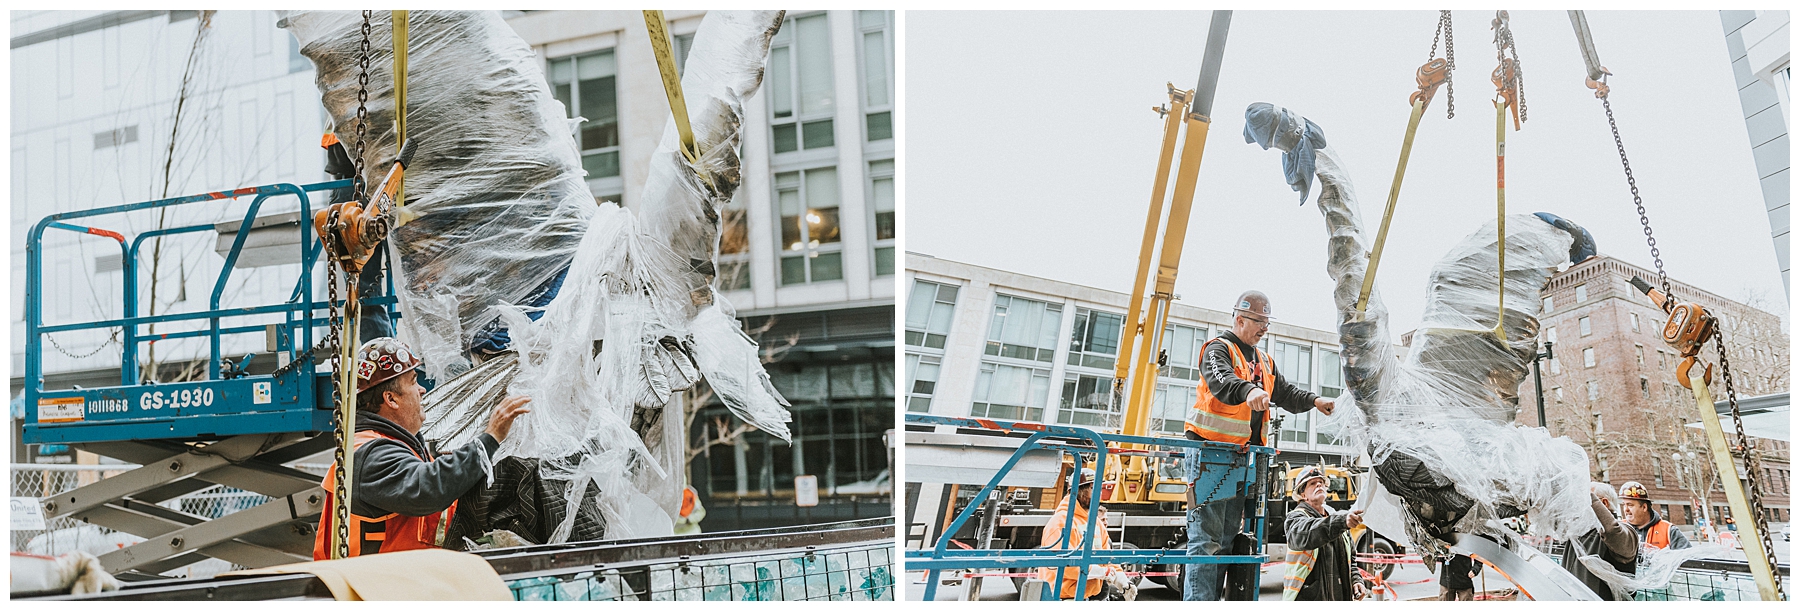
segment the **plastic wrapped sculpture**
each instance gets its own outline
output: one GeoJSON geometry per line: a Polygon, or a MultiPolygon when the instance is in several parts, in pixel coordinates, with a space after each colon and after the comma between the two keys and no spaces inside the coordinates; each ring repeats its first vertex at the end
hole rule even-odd
{"type": "Polygon", "coordinates": [[[1327,271],[1334,278],[1346,380],[1355,420],[1346,426],[1350,437],[1365,443],[1381,485],[1403,500],[1410,538],[1419,544],[1448,539],[1452,533],[1491,532],[1487,521],[1529,513],[1534,524],[1553,537],[1565,538],[1597,528],[1587,497],[1588,463],[1584,450],[1566,438],[1552,439],[1544,429],[1516,425],[1517,389],[1536,346],[1541,289],[1560,264],[1568,260],[1583,231],[1563,229],[1535,215],[1511,215],[1508,220],[1504,343],[1493,332],[1498,314],[1497,221],[1490,221],[1459,244],[1433,267],[1424,320],[1404,361],[1393,354],[1385,307],[1376,291],[1361,314],[1354,308],[1366,271],[1369,242],[1362,229],[1353,184],[1316,126],[1283,109],[1257,103],[1249,111],[1246,137],[1289,152],[1302,137],[1315,140],[1310,150],[1322,186],[1318,202],[1330,236],[1327,271]]]}
{"type": "MultiPolygon", "coordinates": [[[[424,438],[457,445],[480,433],[493,406],[504,394],[532,395],[533,414],[518,421],[496,457],[494,487],[465,500],[451,534],[477,537],[501,525],[537,543],[671,534],[681,492],[685,445],[681,393],[704,379],[736,416],[770,434],[788,440],[786,403],[772,385],[730,304],[712,290],[720,214],[740,183],[738,148],[744,103],[759,87],[769,43],[784,18],[781,11],[709,12],[696,35],[681,80],[701,157],[691,164],[681,155],[672,123],[654,154],[637,214],[609,203],[597,206],[586,186],[564,109],[552,96],[534,53],[496,13],[416,11],[410,16],[408,137],[418,142],[416,167],[408,167],[407,203],[422,215],[394,232],[391,243],[401,280],[401,336],[424,352],[429,372],[444,380],[447,364],[459,362],[473,332],[497,319],[508,326],[515,349],[442,383],[426,397],[424,438]],[[540,310],[518,306],[566,267],[558,297],[540,310]]],[[[343,141],[351,143],[361,19],[354,13],[300,13],[285,17],[307,56],[319,64],[319,85],[343,141]]],[[[371,163],[364,175],[379,175],[393,156],[392,100],[385,54],[371,61],[370,120],[371,163]]],[[[385,49],[389,28],[381,23],[371,47],[385,49]]]]}

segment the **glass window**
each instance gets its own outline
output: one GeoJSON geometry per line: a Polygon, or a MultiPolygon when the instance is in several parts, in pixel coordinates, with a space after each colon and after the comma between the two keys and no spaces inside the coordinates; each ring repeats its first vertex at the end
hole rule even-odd
{"type": "Polygon", "coordinates": [[[1556,358],[1550,359],[1551,371],[1554,374],[1560,374],[1561,370],[1560,365],[1560,359],[1556,358]]]}
{"type": "Polygon", "coordinates": [[[1545,296],[1543,300],[1543,312],[1547,313],[1553,310],[1553,297],[1549,296],[1545,296]]]}
{"type": "Polygon", "coordinates": [[[1199,381],[1199,361],[1204,343],[1208,338],[1206,329],[1170,323],[1165,329],[1164,348],[1168,354],[1168,363],[1159,371],[1162,377],[1182,380],[1199,381]]]}
{"type": "Polygon", "coordinates": [[[1274,343],[1274,358],[1277,370],[1289,383],[1301,388],[1310,390],[1312,382],[1312,351],[1310,347],[1278,341],[1274,343]]]}
{"type": "Polygon", "coordinates": [[[1070,375],[1065,380],[1061,404],[1058,411],[1056,423],[1107,428],[1118,428],[1122,426],[1121,415],[1112,409],[1112,376],[1070,375]]]}
{"type": "Polygon", "coordinates": [[[1645,364],[1645,353],[1642,345],[1635,345],[1636,364],[1641,367],[1645,364]]]}
{"type": "Polygon", "coordinates": [[[613,50],[599,52],[549,61],[549,80],[554,95],[568,110],[570,118],[585,118],[576,127],[576,138],[582,157],[582,165],[589,179],[620,176],[618,110],[616,90],[616,64],[613,50]]]}
{"type": "Polygon", "coordinates": [[[897,235],[894,161],[890,159],[869,162],[870,202],[874,218],[874,254],[876,276],[890,276],[894,274],[895,239],[897,235]]]}
{"type": "Polygon", "coordinates": [[[1546,341],[1554,344],[1557,340],[1557,334],[1556,327],[1552,326],[1547,328],[1545,333],[1546,341]]]}
{"type": "Polygon", "coordinates": [[[954,312],[958,290],[958,286],[941,284],[916,279],[908,300],[905,341],[908,345],[939,349],[944,349],[954,312]]]}
{"type": "Polygon", "coordinates": [[[977,377],[971,410],[971,416],[1037,421],[1042,421],[1050,386],[1049,369],[1030,366],[1019,366],[989,362],[983,362],[977,377]]]}
{"type": "Polygon", "coordinates": [[[1311,421],[1312,411],[1298,414],[1286,414],[1283,419],[1279,436],[1280,441],[1295,443],[1305,445],[1310,442],[1311,421]]]}
{"type": "Polygon", "coordinates": [[[1596,365],[1594,348],[1589,347],[1582,350],[1584,366],[1590,368],[1596,365]]]}
{"type": "Polygon", "coordinates": [[[890,34],[894,11],[862,10],[857,12],[858,29],[861,40],[859,51],[862,61],[860,69],[862,103],[865,116],[865,137],[870,142],[892,139],[893,81],[893,38],[890,34]]]}
{"type": "Polygon", "coordinates": [[[1197,387],[1177,384],[1158,384],[1153,400],[1153,409],[1150,425],[1150,434],[1161,433],[1175,435],[1182,435],[1185,429],[1185,422],[1190,410],[1197,401],[1197,387]]]}
{"type": "Polygon", "coordinates": [[[1330,399],[1342,395],[1344,385],[1340,354],[1336,351],[1326,350],[1320,350],[1320,372],[1319,394],[1330,399]]]}
{"type": "Polygon", "coordinates": [[[990,356],[996,356],[1048,363],[1053,362],[1063,305],[1001,295],[997,295],[990,324],[985,353],[990,356]]]}
{"type": "Polygon", "coordinates": [[[832,114],[835,108],[827,17],[823,12],[788,20],[772,39],[769,57],[768,85],[770,96],[772,147],[777,154],[801,150],[833,147],[835,142],[832,114]]]}
{"type": "Polygon", "coordinates": [[[1629,314],[1631,328],[1633,332],[1639,332],[1640,328],[1639,313],[1633,312],[1629,314]]]}
{"type": "Polygon", "coordinates": [[[1564,396],[1562,387],[1555,387],[1551,390],[1555,398],[1556,402],[1560,403],[1564,401],[1564,396]]]}
{"type": "Polygon", "coordinates": [[[907,412],[929,412],[931,398],[935,391],[935,385],[938,380],[941,361],[939,357],[927,356],[908,353],[906,359],[908,385],[907,398],[908,396],[907,412]]]}
{"type": "Polygon", "coordinates": [[[1075,316],[1067,364],[1095,368],[1110,369],[1115,368],[1123,319],[1123,315],[1078,308],[1075,316]]]}
{"type": "Polygon", "coordinates": [[[1640,378],[1640,387],[1642,398],[1648,400],[1650,397],[1648,378],[1640,378]]]}
{"type": "Polygon", "coordinates": [[[751,288],[750,243],[747,221],[747,212],[740,200],[735,197],[723,207],[721,216],[717,282],[720,291],[745,290],[751,288]]]}
{"type": "Polygon", "coordinates": [[[1591,330],[1590,317],[1581,317],[1579,320],[1579,329],[1581,338],[1591,335],[1591,330]]]}
{"type": "Polygon", "coordinates": [[[837,174],[835,168],[826,167],[800,171],[779,173],[775,175],[776,203],[780,217],[781,271],[781,285],[839,280],[843,279],[837,174]]]}
{"type": "Polygon", "coordinates": [[[1584,303],[1587,299],[1587,289],[1585,284],[1577,286],[1575,290],[1575,298],[1577,303],[1584,303]]]}
{"type": "Polygon", "coordinates": [[[1599,400],[1599,388],[1597,380],[1588,380],[1586,384],[1589,402],[1599,400]]]}

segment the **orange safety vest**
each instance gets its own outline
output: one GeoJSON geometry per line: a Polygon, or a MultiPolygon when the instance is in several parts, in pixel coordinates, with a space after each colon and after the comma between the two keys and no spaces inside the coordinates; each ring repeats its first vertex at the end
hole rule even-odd
{"type": "Polygon", "coordinates": [[[1666,520],[1659,519],[1657,523],[1648,528],[1646,533],[1645,544],[1658,549],[1667,549],[1670,544],[1670,535],[1669,537],[1670,523],[1666,520]]]}
{"type": "MultiPolygon", "coordinates": [[[[1198,397],[1184,429],[1210,441],[1247,445],[1251,437],[1251,424],[1254,414],[1247,401],[1236,405],[1225,404],[1211,393],[1207,384],[1202,381],[1197,390],[1198,397]]],[[[1253,364],[1245,360],[1236,343],[1220,337],[1208,340],[1224,342],[1232,358],[1234,373],[1238,378],[1254,382],[1260,379],[1263,390],[1272,396],[1274,389],[1274,371],[1268,354],[1257,348],[1258,361],[1253,364]]],[[[1270,442],[1266,438],[1268,420],[1264,419],[1265,444],[1270,442]]]]}
{"type": "MultiPolygon", "coordinates": [[[[350,513],[349,558],[369,554],[442,547],[448,525],[458,505],[454,500],[444,511],[424,516],[408,516],[392,513],[380,517],[370,518],[350,513]]],[[[335,511],[335,482],[336,462],[327,471],[321,486],[325,489],[325,499],[315,539],[313,560],[326,560],[331,558],[333,539],[331,524],[335,511]]],[[[378,432],[366,430],[355,432],[352,451],[375,439],[399,440],[378,432]]],[[[414,454],[422,460],[430,461],[415,450],[414,454]]]]}

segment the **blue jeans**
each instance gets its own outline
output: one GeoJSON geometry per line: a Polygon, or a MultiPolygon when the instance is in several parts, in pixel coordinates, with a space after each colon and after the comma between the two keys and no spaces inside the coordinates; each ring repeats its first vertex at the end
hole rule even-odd
{"type": "MultiPolygon", "coordinates": [[[[1228,554],[1230,541],[1242,528],[1245,499],[1240,496],[1218,499],[1187,511],[1187,551],[1190,556],[1206,555],[1215,556],[1228,554]]],[[[1183,601],[1216,601],[1222,599],[1222,576],[1226,565],[1216,564],[1188,564],[1184,570],[1183,601]]],[[[1182,458],[1183,471],[1189,482],[1198,481],[1200,469],[1199,456],[1191,454],[1182,458]]]]}

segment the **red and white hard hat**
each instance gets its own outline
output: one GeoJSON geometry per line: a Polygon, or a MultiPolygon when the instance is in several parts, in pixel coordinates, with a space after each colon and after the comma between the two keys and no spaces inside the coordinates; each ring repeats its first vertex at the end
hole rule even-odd
{"type": "Polygon", "coordinates": [[[357,390],[359,394],[364,391],[418,367],[423,362],[405,344],[392,337],[382,337],[366,341],[356,352],[355,372],[357,377],[357,390]]]}

